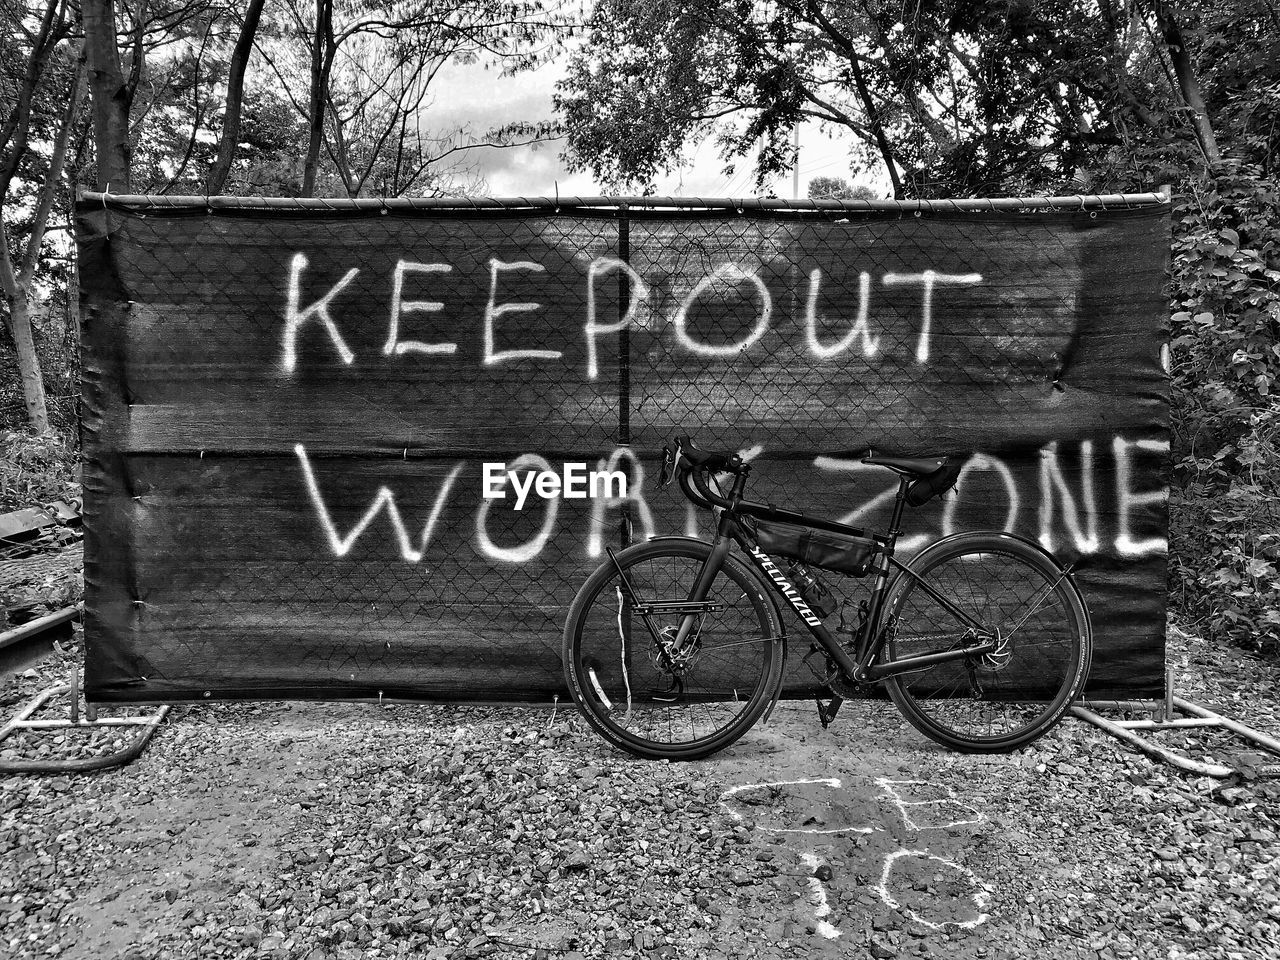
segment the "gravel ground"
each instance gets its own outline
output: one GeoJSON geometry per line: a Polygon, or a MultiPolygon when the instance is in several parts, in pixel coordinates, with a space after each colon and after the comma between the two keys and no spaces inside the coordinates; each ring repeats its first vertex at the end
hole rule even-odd
{"type": "MultiPolygon", "coordinates": [[[[609,750],[568,710],[347,704],[206,704],[175,710],[139,762],[101,774],[0,778],[0,955],[7,957],[627,957],[1223,957],[1280,957],[1279,781],[1197,779],[1129,753],[1092,726],[1070,719],[1028,751],[990,759],[947,754],[913,733],[885,702],[847,703],[837,723],[823,732],[810,704],[783,704],[771,722],[713,760],[681,765],[635,761],[609,750]]],[[[1169,646],[1182,694],[1280,735],[1280,669],[1173,631],[1169,646]]],[[[58,657],[0,698],[8,706],[68,665],[58,657]]],[[[119,735],[98,733],[95,742],[42,740],[48,753],[104,750],[119,735]]],[[[1190,749],[1228,760],[1239,746],[1198,730],[1190,749]]],[[[35,753],[35,742],[4,742],[5,750],[35,753]]]]}

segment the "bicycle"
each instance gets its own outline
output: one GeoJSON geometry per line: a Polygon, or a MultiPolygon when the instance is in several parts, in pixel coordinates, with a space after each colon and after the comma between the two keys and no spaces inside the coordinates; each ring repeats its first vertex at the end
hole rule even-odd
{"type": "Polygon", "coordinates": [[[898,490],[887,533],[882,535],[744,498],[750,464],[737,454],[701,451],[687,437],[664,449],[660,485],[675,479],[694,505],[718,512],[715,538],[657,537],[609,554],[575,595],[566,620],[562,648],[567,688],[589,724],[608,742],[639,757],[685,761],[709,756],[734,742],[775,706],[781,691],[788,639],[777,598],[785,601],[813,635],[805,661],[822,656],[818,680],[832,695],[827,705],[816,697],[822,726],[828,726],[843,700],[881,682],[899,711],[920,732],[955,751],[983,753],[1010,751],[1030,743],[1056,725],[1082,690],[1091,662],[1092,632],[1088,609],[1069,567],[1031,540],[1002,531],[958,533],[933,542],[905,564],[893,556],[906,506],[920,506],[955,486],[963,463],[951,458],[905,458],[867,454],[862,461],[897,473],[898,490]],[[855,578],[874,577],[869,596],[859,606],[857,621],[842,641],[822,622],[843,606],[812,571],[813,567],[855,578]],[[717,476],[733,477],[727,496],[717,476]],[[790,561],[785,574],[774,556],[790,561]],[[739,545],[747,563],[730,551],[739,545]]]}

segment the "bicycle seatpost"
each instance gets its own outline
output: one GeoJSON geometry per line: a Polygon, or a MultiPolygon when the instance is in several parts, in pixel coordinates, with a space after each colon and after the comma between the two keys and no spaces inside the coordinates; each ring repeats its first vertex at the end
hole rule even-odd
{"type": "Polygon", "coordinates": [[[888,537],[891,544],[895,543],[901,531],[901,521],[906,501],[906,492],[910,481],[906,475],[899,475],[899,486],[896,497],[888,533],[888,537]]]}

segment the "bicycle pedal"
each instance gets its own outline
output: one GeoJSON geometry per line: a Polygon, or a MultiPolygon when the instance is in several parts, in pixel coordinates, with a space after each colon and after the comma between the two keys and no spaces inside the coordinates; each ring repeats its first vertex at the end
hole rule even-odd
{"type": "Polygon", "coordinates": [[[815,700],[818,710],[819,719],[824,730],[828,728],[831,723],[836,717],[840,707],[844,701],[841,697],[835,696],[825,704],[821,701],[820,697],[815,696],[815,700]]]}

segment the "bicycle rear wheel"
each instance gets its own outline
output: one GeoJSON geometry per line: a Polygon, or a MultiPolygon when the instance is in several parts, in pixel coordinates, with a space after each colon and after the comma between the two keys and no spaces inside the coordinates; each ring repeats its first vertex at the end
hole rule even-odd
{"type": "Polygon", "coordinates": [[[562,640],[567,687],[589,724],[609,742],[633,754],[650,759],[692,760],[710,755],[738,739],[768,707],[782,678],[782,629],[773,606],[756,577],[739,562],[728,556],[706,599],[715,607],[698,613],[688,656],[675,667],[663,659],[658,638],[675,636],[682,614],[638,611],[635,602],[686,601],[712,546],[695,540],[655,540],[631,547],[616,554],[618,564],[606,560],[588,579],[572,602],[562,640]],[[624,570],[632,595],[623,587],[618,567],[624,570]]]}
{"type": "MultiPolygon", "coordinates": [[[[1048,554],[1024,539],[1003,533],[972,533],[942,540],[925,549],[908,565],[910,570],[980,626],[981,633],[996,640],[998,649],[988,654],[944,662],[885,680],[888,693],[907,720],[926,736],[961,752],[998,752],[1016,749],[1040,737],[1059,721],[1083,687],[1091,663],[1092,635],[1088,611],[1076,586],[1048,554]]],[[[890,590],[887,638],[880,655],[880,663],[974,645],[982,635],[927,592],[915,578],[903,572],[890,590]]]]}

